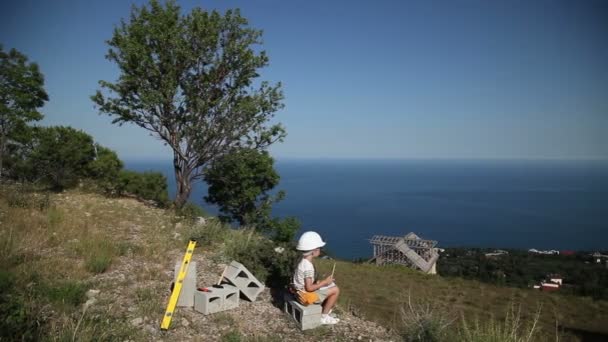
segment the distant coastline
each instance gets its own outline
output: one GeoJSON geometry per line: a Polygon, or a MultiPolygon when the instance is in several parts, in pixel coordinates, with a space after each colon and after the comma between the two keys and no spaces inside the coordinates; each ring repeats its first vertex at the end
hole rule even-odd
{"type": "MultiPolygon", "coordinates": [[[[427,238],[438,240],[440,246],[445,247],[579,250],[594,251],[608,248],[608,209],[605,200],[608,196],[608,160],[598,159],[573,160],[553,159],[534,160],[522,159],[456,159],[452,160],[406,159],[285,159],[277,158],[277,169],[282,178],[279,188],[287,191],[287,198],[275,207],[274,214],[278,216],[294,215],[301,220],[304,228],[315,228],[324,234],[331,243],[333,254],[344,259],[351,259],[372,255],[368,240],[374,234],[397,235],[414,231],[427,238]]],[[[126,160],[126,167],[140,171],[153,169],[167,174],[170,192],[175,191],[171,162],[126,160]]],[[[202,205],[212,214],[217,214],[217,209],[202,202],[206,187],[199,183],[190,200],[202,205]]]]}

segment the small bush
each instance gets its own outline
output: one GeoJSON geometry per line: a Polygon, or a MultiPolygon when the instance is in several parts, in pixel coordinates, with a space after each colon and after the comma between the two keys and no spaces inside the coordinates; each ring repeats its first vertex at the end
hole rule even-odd
{"type": "Polygon", "coordinates": [[[115,152],[98,144],[95,144],[96,155],[95,159],[88,164],[88,171],[89,175],[97,184],[105,194],[111,195],[116,193],[118,185],[118,181],[120,172],[124,165],[115,152]]]}
{"type": "Polygon", "coordinates": [[[85,298],[87,287],[85,284],[79,282],[67,281],[54,284],[41,286],[41,289],[40,293],[52,302],[64,304],[70,306],[77,306],[83,303],[85,298]]]}
{"type": "Polygon", "coordinates": [[[27,186],[18,186],[10,189],[6,194],[7,204],[11,207],[29,209],[36,209],[42,211],[47,209],[51,206],[51,202],[50,197],[48,193],[43,193],[41,194],[33,192],[33,189],[27,186]]]}
{"type": "Polygon", "coordinates": [[[33,173],[28,178],[32,180],[39,180],[48,185],[53,189],[58,190],[75,186],[79,180],[87,176],[88,164],[95,159],[95,149],[93,138],[85,132],[70,127],[62,126],[53,126],[49,127],[38,127],[34,128],[31,143],[31,151],[27,154],[26,161],[32,167],[26,168],[33,173]]]}
{"type": "Polygon", "coordinates": [[[225,251],[227,255],[243,264],[259,279],[264,282],[269,286],[275,288],[280,288],[286,286],[289,282],[294,268],[299,256],[292,244],[276,244],[269,240],[255,233],[253,229],[234,231],[234,233],[226,242],[225,251]]]}
{"type": "Polygon", "coordinates": [[[190,223],[194,223],[198,217],[209,217],[209,215],[203,208],[196,204],[189,202],[182,207],[176,210],[176,214],[182,217],[190,223]]]}
{"type": "Polygon", "coordinates": [[[38,329],[38,325],[33,314],[27,306],[21,294],[16,291],[18,289],[14,275],[8,271],[0,270],[0,341],[6,341],[16,340],[23,341],[34,341],[38,329]]]}
{"type": "MultiPolygon", "coordinates": [[[[505,320],[501,322],[492,318],[482,323],[477,320],[471,325],[463,316],[457,341],[462,342],[483,342],[487,341],[498,342],[526,342],[535,341],[535,335],[539,330],[537,326],[540,316],[541,310],[539,309],[534,317],[531,321],[522,321],[521,316],[520,308],[516,311],[514,305],[511,305],[507,313],[505,320]]],[[[559,336],[556,336],[556,340],[559,341],[559,336]]]]}
{"type": "Polygon", "coordinates": [[[221,340],[223,342],[239,342],[243,341],[243,337],[241,333],[237,331],[232,331],[222,335],[221,340]]]}
{"type": "Polygon", "coordinates": [[[447,341],[448,329],[454,320],[449,319],[445,313],[430,303],[412,303],[411,294],[408,293],[407,303],[401,307],[401,313],[402,325],[400,334],[405,342],[434,342],[447,341]]]}
{"type": "Polygon", "coordinates": [[[146,172],[142,173],[126,170],[122,170],[119,174],[117,189],[117,195],[130,194],[142,200],[147,200],[155,202],[158,206],[165,206],[169,203],[168,196],[166,176],[158,172],[146,172]]]}
{"type": "Polygon", "coordinates": [[[85,268],[90,272],[96,274],[102,273],[109,269],[115,256],[119,255],[120,250],[109,241],[101,238],[97,238],[93,237],[80,242],[76,247],[76,252],[85,258],[85,268]]]}
{"type": "Polygon", "coordinates": [[[204,225],[198,225],[192,226],[189,236],[189,240],[196,240],[199,246],[210,246],[223,243],[226,239],[229,234],[234,232],[229,226],[217,220],[210,220],[204,225]]]}
{"type": "Polygon", "coordinates": [[[110,266],[112,262],[112,256],[108,255],[100,254],[93,254],[87,258],[86,263],[86,268],[89,272],[97,274],[105,272],[110,266]]]}

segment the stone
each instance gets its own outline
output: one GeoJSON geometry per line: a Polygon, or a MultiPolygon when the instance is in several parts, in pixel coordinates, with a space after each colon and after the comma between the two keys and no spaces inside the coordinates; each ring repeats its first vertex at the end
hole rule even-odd
{"type": "Polygon", "coordinates": [[[86,296],[88,299],[93,298],[97,296],[100,292],[100,290],[92,289],[91,289],[87,291],[86,296]]]}
{"type": "Polygon", "coordinates": [[[143,318],[139,317],[136,318],[131,320],[130,324],[134,326],[138,326],[142,324],[143,324],[144,321],[143,318]]]}
{"type": "Polygon", "coordinates": [[[144,328],[144,330],[150,334],[156,334],[157,332],[157,331],[153,326],[149,325],[145,325],[144,328]]]}
{"type": "Polygon", "coordinates": [[[84,307],[87,308],[96,303],[96,298],[91,298],[89,299],[84,303],[84,307]]]}
{"type": "Polygon", "coordinates": [[[191,324],[190,323],[186,318],[182,318],[181,322],[182,326],[187,327],[191,324]]]}
{"type": "Polygon", "coordinates": [[[199,225],[205,225],[206,223],[206,219],[203,217],[197,217],[196,220],[196,224],[199,225]]]}
{"type": "MultiPolygon", "coordinates": [[[[182,284],[182,288],[180,294],[177,304],[178,307],[194,307],[194,294],[196,291],[197,267],[196,262],[191,261],[188,268],[187,272],[182,284]]],[[[177,281],[178,274],[181,266],[181,261],[177,261],[175,265],[174,274],[174,281],[177,281]]]]}
{"type": "Polygon", "coordinates": [[[265,286],[243,265],[236,261],[232,261],[224,273],[223,282],[231,284],[237,287],[241,294],[250,301],[255,301],[258,295],[263,291],[265,286]]]}

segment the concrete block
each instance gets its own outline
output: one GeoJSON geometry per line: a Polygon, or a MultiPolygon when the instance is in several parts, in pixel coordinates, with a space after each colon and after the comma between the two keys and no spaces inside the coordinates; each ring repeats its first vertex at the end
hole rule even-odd
{"type": "Polygon", "coordinates": [[[237,287],[227,284],[222,284],[223,288],[221,292],[222,296],[222,300],[223,310],[227,310],[232,309],[238,307],[239,303],[239,294],[240,292],[237,287]]]}
{"type": "Polygon", "coordinates": [[[206,315],[235,308],[239,306],[239,290],[234,286],[225,284],[220,287],[208,287],[209,292],[196,291],[194,297],[194,309],[197,311],[206,315]]]}
{"type": "MultiPolygon", "coordinates": [[[[194,303],[194,295],[196,291],[197,267],[196,262],[191,261],[189,265],[188,270],[182,284],[182,288],[177,304],[178,307],[193,307],[194,303]]],[[[176,282],[181,265],[181,261],[177,261],[175,265],[174,278],[174,282],[176,282]]]]}
{"type": "Polygon", "coordinates": [[[223,280],[237,287],[242,295],[247,299],[251,301],[255,301],[257,297],[264,289],[264,284],[257,280],[246,267],[236,261],[232,261],[230,265],[227,268],[223,280]]]}
{"type": "Polygon", "coordinates": [[[318,304],[313,304],[306,306],[301,304],[290,294],[286,294],[284,297],[284,312],[293,319],[298,327],[302,330],[306,330],[315,328],[321,325],[322,306],[318,304]]]}

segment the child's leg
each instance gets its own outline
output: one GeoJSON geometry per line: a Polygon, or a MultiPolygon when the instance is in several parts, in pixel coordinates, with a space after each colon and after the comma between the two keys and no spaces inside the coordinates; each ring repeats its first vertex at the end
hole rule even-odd
{"type": "Polygon", "coordinates": [[[339,294],[339,289],[336,285],[335,287],[332,287],[327,290],[327,296],[325,300],[322,305],[322,313],[327,315],[330,311],[335,305],[337,301],[339,294]]]}

